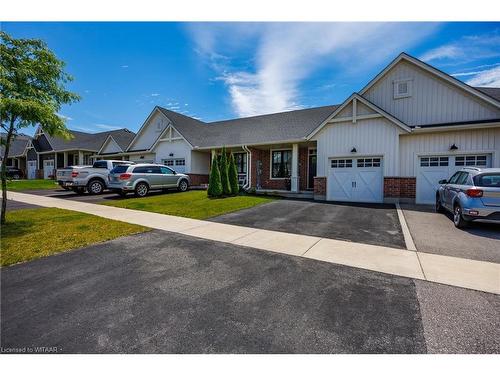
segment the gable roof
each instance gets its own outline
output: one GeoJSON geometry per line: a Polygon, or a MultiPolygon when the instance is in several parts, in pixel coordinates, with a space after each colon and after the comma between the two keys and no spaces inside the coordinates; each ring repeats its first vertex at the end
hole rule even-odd
{"type": "Polygon", "coordinates": [[[69,131],[73,135],[72,139],[68,140],[55,136],[45,135],[48,141],[52,147],[53,151],[58,151],[74,149],[88,150],[97,152],[110,134],[122,149],[126,148],[135,135],[136,134],[127,129],[119,129],[117,130],[94,133],[89,133],[72,130],[69,131]]]}
{"type": "MultiPolygon", "coordinates": [[[[310,139],[316,134],[325,126],[339,113],[350,103],[355,99],[359,101],[374,111],[387,119],[407,132],[409,132],[412,130],[407,125],[398,119],[374,104],[358,94],[359,93],[353,93],[350,97],[345,100],[340,106],[337,106],[337,109],[317,127],[312,131],[308,134],[307,139],[310,139]]],[[[345,121],[349,121],[349,119],[345,119],[345,121]]]]}
{"type": "Polygon", "coordinates": [[[197,148],[205,148],[225,146],[235,146],[305,140],[308,135],[337,109],[338,105],[320,107],[297,110],[228,120],[206,123],[177,113],[161,107],[157,108],[170,119],[174,128],[193,146],[197,148]]]}
{"type": "Polygon", "coordinates": [[[500,101],[500,88],[484,87],[474,87],[475,89],[480,91],[485,94],[493,98],[498,101],[500,101]]]}
{"type": "MultiPolygon", "coordinates": [[[[24,135],[17,135],[11,142],[11,144],[8,157],[18,157],[24,155],[27,146],[31,139],[31,137],[24,135]]],[[[5,149],[4,145],[0,145],[0,155],[3,157],[5,150],[5,149]]],[[[6,134],[2,133],[0,137],[5,140],[6,134]]]]}
{"type": "Polygon", "coordinates": [[[470,94],[492,105],[497,108],[500,108],[500,101],[494,97],[477,88],[470,86],[454,77],[404,52],[402,52],[388,65],[367,84],[358,94],[363,95],[390,70],[401,61],[404,60],[417,66],[430,73],[435,75],[449,83],[464,90],[470,94]]]}

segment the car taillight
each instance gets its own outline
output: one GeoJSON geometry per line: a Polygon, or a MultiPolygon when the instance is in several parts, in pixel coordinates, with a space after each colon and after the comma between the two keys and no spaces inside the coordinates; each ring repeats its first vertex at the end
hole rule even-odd
{"type": "Polygon", "coordinates": [[[467,188],[466,193],[469,197],[482,197],[483,195],[483,191],[479,189],[468,189],[467,188]]]}
{"type": "Polygon", "coordinates": [[[73,178],[78,176],[79,173],[75,171],[74,170],[71,174],[71,178],[72,176],[73,178]]]}
{"type": "Polygon", "coordinates": [[[121,175],[120,173],[119,179],[122,180],[128,180],[132,175],[129,173],[122,173],[121,175]]]}

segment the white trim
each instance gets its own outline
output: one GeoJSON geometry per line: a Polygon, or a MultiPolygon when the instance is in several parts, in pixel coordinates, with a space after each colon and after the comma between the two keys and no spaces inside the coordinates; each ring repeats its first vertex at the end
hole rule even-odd
{"type": "Polygon", "coordinates": [[[252,143],[250,144],[246,143],[231,145],[218,146],[220,145],[212,146],[207,146],[201,147],[195,146],[194,149],[197,150],[205,150],[220,149],[224,147],[228,148],[245,147],[266,146],[271,145],[281,144],[300,143],[308,142],[309,140],[305,138],[300,138],[302,139],[295,139],[275,141],[271,142],[252,143]]]}
{"type": "Polygon", "coordinates": [[[352,122],[355,123],[356,123],[357,117],[357,100],[355,97],[352,102],[352,122]]]}
{"type": "Polygon", "coordinates": [[[161,132],[159,136],[153,144],[149,149],[151,152],[157,147],[158,143],[166,141],[170,142],[178,140],[183,140],[189,145],[191,149],[193,149],[192,145],[187,141],[177,129],[173,126],[172,122],[170,122],[165,129],[161,132]],[[172,129],[180,135],[180,137],[172,137],[172,129]],[[168,131],[169,133],[169,137],[167,138],[162,138],[162,136],[168,131]]]}
{"type": "Polygon", "coordinates": [[[134,144],[144,129],[146,125],[155,112],[161,112],[158,107],[159,106],[155,106],[144,122],[139,130],[134,137],[125,150],[125,152],[128,152],[133,144],[134,144]]]}
{"type": "Polygon", "coordinates": [[[37,140],[39,136],[44,135],[47,141],[52,149],[52,151],[55,151],[55,149],[51,143],[48,136],[47,135],[39,125],[38,127],[33,138],[35,138],[36,136],[37,140]]]}
{"type": "MultiPolygon", "coordinates": [[[[293,148],[284,148],[272,149],[273,148],[269,149],[270,153],[270,174],[269,179],[272,180],[284,180],[288,178],[286,177],[277,177],[279,178],[272,177],[272,155],[273,151],[291,151],[293,155],[293,148]]],[[[293,163],[293,158],[292,160],[292,165],[293,163]]],[[[290,171],[290,175],[291,173],[293,171],[290,171]]],[[[291,178],[291,177],[292,176],[288,177],[291,178]]]]}
{"type": "Polygon", "coordinates": [[[369,89],[383,77],[397,64],[402,60],[404,60],[413,64],[430,73],[435,75],[451,84],[464,90],[470,94],[479,98],[497,108],[500,108],[500,102],[474,88],[431,66],[403,52],[367,84],[359,93],[360,95],[364,95],[369,89]]]}
{"type": "Polygon", "coordinates": [[[122,153],[123,151],[122,147],[116,142],[116,140],[111,136],[113,135],[109,134],[103,143],[101,147],[97,152],[97,154],[100,154],[111,138],[116,144],[120,149],[122,153]]]}
{"type": "MultiPolygon", "coordinates": [[[[333,120],[335,116],[343,110],[352,100],[356,99],[371,109],[389,120],[401,128],[405,131],[409,133],[411,132],[411,128],[396,118],[373,104],[363,97],[356,93],[352,93],[350,97],[345,100],[343,104],[336,109],[328,118],[308,135],[305,139],[309,140],[321,130],[325,126],[333,120]]],[[[362,117],[358,116],[358,120],[362,117]]],[[[345,121],[345,118],[342,119],[345,121]]],[[[349,121],[349,119],[346,120],[349,121]]]]}
{"type": "Polygon", "coordinates": [[[412,129],[412,133],[418,133],[435,132],[446,131],[463,130],[476,129],[493,128],[500,127],[500,122],[491,122],[493,123],[473,124],[454,125],[444,126],[433,126],[431,125],[423,127],[416,127],[412,129]]]}
{"type": "Polygon", "coordinates": [[[362,120],[378,118],[383,118],[384,116],[378,113],[376,114],[372,114],[362,115],[356,116],[356,121],[354,121],[353,117],[346,117],[336,118],[329,121],[328,124],[334,123],[345,122],[354,122],[362,120]]]}

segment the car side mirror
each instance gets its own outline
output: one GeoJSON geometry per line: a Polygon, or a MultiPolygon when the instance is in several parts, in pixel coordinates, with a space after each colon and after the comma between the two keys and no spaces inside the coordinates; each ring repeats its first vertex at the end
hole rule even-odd
{"type": "Polygon", "coordinates": [[[178,173],[175,171],[173,171],[173,174],[176,175],[178,173]]]}
{"type": "Polygon", "coordinates": [[[440,179],[438,183],[441,184],[447,184],[448,182],[448,180],[444,179],[441,180],[440,179]]]}

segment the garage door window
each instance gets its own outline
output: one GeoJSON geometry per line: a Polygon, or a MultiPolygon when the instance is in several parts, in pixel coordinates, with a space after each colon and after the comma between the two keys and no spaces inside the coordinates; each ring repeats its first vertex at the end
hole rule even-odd
{"type": "Polygon", "coordinates": [[[175,165],[178,166],[185,166],[185,159],[176,159],[175,161],[175,165]]]}
{"type": "Polygon", "coordinates": [[[333,159],[335,160],[331,160],[331,168],[352,168],[352,159],[333,159]]]}
{"type": "Polygon", "coordinates": [[[360,158],[362,159],[357,159],[357,166],[358,168],[375,167],[380,167],[380,158],[360,158]]]}
{"type": "Polygon", "coordinates": [[[486,155],[470,155],[468,156],[457,156],[455,159],[455,165],[458,166],[486,166],[487,164],[487,159],[486,155]]]}
{"type": "Polygon", "coordinates": [[[420,158],[420,166],[423,167],[449,166],[449,158],[447,157],[430,156],[432,157],[424,157],[420,158]]]}

